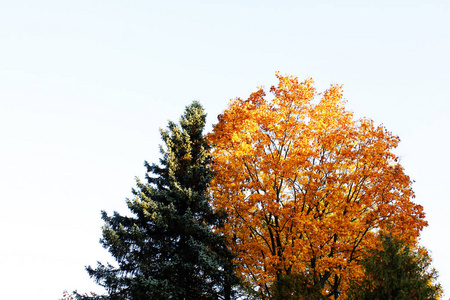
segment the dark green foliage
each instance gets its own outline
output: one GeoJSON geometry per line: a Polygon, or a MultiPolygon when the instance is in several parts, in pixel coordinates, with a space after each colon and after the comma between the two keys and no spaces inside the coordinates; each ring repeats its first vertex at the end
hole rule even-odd
{"type": "Polygon", "coordinates": [[[212,175],[208,167],[210,162],[209,147],[203,135],[206,115],[198,101],[186,108],[179,125],[169,122],[168,130],[160,130],[165,146],[161,151],[160,165],[145,163],[147,169],[146,184],[137,179],[137,188],[133,189],[134,199],[126,201],[134,217],[123,216],[116,212],[111,217],[102,211],[102,218],[105,222],[101,242],[117,261],[117,266],[98,264],[96,268],[88,267],[87,271],[96,282],[107,289],[107,296],[89,297],[78,295],[78,299],[109,299],[113,300],[134,299],[231,299],[233,291],[232,286],[236,283],[231,262],[232,257],[225,244],[225,238],[212,231],[213,226],[219,226],[225,216],[213,211],[208,201],[207,191],[212,175]]]}
{"type": "Polygon", "coordinates": [[[319,300],[323,298],[321,291],[322,289],[320,284],[311,285],[312,280],[306,275],[301,273],[296,273],[298,274],[283,275],[278,278],[275,283],[272,289],[273,299],[278,300],[299,300],[303,299],[312,300],[319,300]]]}
{"type": "Polygon", "coordinates": [[[358,300],[384,300],[388,299],[397,300],[430,300],[439,299],[441,292],[440,284],[435,283],[437,276],[436,270],[430,268],[431,259],[424,250],[414,250],[404,245],[401,241],[390,236],[381,236],[382,242],[382,250],[372,250],[369,256],[362,261],[365,271],[365,278],[361,283],[353,282],[350,291],[347,295],[347,299],[358,300]]]}

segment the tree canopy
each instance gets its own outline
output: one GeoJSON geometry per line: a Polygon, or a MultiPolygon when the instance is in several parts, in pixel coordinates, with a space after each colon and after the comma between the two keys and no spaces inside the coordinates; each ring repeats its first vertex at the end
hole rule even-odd
{"type": "Polygon", "coordinates": [[[102,213],[104,222],[102,244],[116,260],[115,265],[98,263],[96,267],[87,267],[89,274],[108,291],[106,295],[77,295],[77,299],[230,299],[235,298],[288,299],[382,299],[410,294],[419,295],[417,299],[432,299],[440,294],[440,286],[433,283],[437,273],[428,270],[430,260],[425,251],[417,245],[419,233],[426,224],[422,206],[413,202],[412,182],[394,152],[400,140],[383,126],[378,126],[368,118],[357,119],[346,109],[342,86],[334,85],[322,93],[316,92],[312,78],[301,82],[296,77],[277,75],[279,84],[270,88],[270,97],[261,87],[247,99],[235,98],[219,118],[211,133],[204,137],[205,113],[198,101],[187,107],[178,125],[170,121],[167,130],[160,130],[164,144],[160,165],[145,163],[147,169],[146,184],[137,179],[137,188],[133,189],[134,199],[126,201],[133,216],[102,213]]]}
{"type": "Polygon", "coordinates": [[[345,294],[348,287],[349,274],[363,276],[363,271],[359,261],[366,250],[379,247],[378,234],[389,230],[407,245],[415,244],[420,231],[426,224],[422,207],[412,202],[414,195],[411,182],[393,151],[399,143],[399,138],[382,126],[377,126],[368,118],[356,119],[345,107],[342,88],[334,84],[322,94],[317,92],[311,78],[299,83],[298,78],[278,75],[279,84],[270,88],[273,97],[267,97],[264,89],[260,88],[247,99],[233,99],[207,138],[214,146],[212,154],[214,158],[213,170],[215,174],[210,190],[213,207],[227,211],[228,218],[222,232],[227,236],[235,253],[238,273],[263,299],[272,296],[275,283],[289,276],[302,278],[306,285],[314,289],[319,286],[321,296],[335,299],[345,294]]]}
{"type": "Polygon", "coordinates": [[[180,125],[170,122],[167,130],[161,130],[161,135],[166,147],[161,147],[162,158],[159,165],[144,162],[148,172],[144,183],[137,179],[137,188],[133,189],[134,199],[126,201],[133,216],[123,216],[116,212],[111,216],[102,211],[102,217],[105,222],[101,242],[117,261],[115,265],[98,263],[96,268],[88,267],[87,271],[100,285],[106,288],[107,296],[86,296],[78,295],[78,299],[143,299],[230,299],[233,292],[232,287],[234,283],[231,256],[221,233],[214,232],[213,227],[219,227],[224,215],[219,212],[214,212],[208,199],[207,191],[212,175],[208,165],[211,159],[208,145],[203,135],[206,115],[198,101],[187,107],[180,121],[180,125]]]}

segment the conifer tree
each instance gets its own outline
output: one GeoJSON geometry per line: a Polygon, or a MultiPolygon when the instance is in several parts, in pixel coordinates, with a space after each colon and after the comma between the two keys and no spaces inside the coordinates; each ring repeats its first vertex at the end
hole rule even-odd
{"type": "Polygon", "coordinates": [[[441,286],[436,281],[438,275],[436,271],[430,268],[431,259],[424,248],[413,249],[391,235],[381,235],[381,248],[371,250],[368,256],[362,260],[362,264],[365,270],[363,281],[353,281],[350,286],[351,287],[347,295],[347,300],[383,300],[387,299],[398,300],[435,300],[440,299],[442,292],[441,286]]]}
{"type": "Polygon", "coordinates": [[[126,201],[133,216],[123,216],[116,212],[110,216],[104,210],[101,217],[105,222],[101,243],[110,252],[117,262],[115,266],[109,264],[105,265],[99,262],[96,268],[87,267],[88,274],[95,279],[97,283],[106,289],[108,295],[98,296],[84,296],[77,294],[78,299],[134,299],[231,299],[233,291],[232,287],[235,282],[231,262],[232,256],[226,246],[224,237],[214,232],[213,228],[220,225],[225,216],[219,212],[214,212],[208,201],[207,191],[212,175],[208,165],[211,161],[208,145],[203,135],[206,116],[202,107],[198,102],[193,102],[185,111],[180,120],[180,126],[170,121],[167,130],[160,130],[165,147],[161,147],[160,165],[144,162],[147,169],[146,184],[137,179],[137,188],[133,189],[134,199],[126,201]]]}

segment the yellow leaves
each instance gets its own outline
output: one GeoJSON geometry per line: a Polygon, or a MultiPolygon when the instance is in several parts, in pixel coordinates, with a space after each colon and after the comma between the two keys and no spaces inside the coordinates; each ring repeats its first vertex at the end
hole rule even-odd
{"type": "MultiPolygon", "coordinates": [[[[247,100],[235,99],[219,118],[219,122],[207,138],[215,146],[213,150],[214,163],[212,167],[216,175],[211,185],[214,207],[227,210],[229,218],[224,230],[229,236],[233,236],[232,246],[238,254],[239,271],[244,279],[263,288],[265,284],[273,282],[279,272],[311,270],[317,277],[329,272],[339,277],[345,291],[345,281],[351,272],[355,277],[360,270],[354,260],[368,249],[376,246],[375,232],[389,229],[413,243],[419,232],[426,224],[421,206],[414,204],[411,183],[392,151],[398,145],[399,139],[381,126],[376,127],[371,119],[354,120],[351,112],[346,111],[342,87],[334,85],[322,94],[320,100],[316,105],[314,99],[317,95],[312,78],[299,83],[296,77],[282,76],[277,73],[278,85],[269,89],[274,95],[272,101],[267,100],[262,88],[255,92],[247,100]]],[[[326,282],[324,289],[328,289],[331,282],[326,282]]]]}

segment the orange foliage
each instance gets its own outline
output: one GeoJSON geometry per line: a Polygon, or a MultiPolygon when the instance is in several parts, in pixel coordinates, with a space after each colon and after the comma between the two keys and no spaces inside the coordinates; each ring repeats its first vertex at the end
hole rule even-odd
{"type": "Polygon", "coordinates": [[[370,119],[355,120],[351,112],[346,111],[341,87],[334,85],[322,94],[316,92],[312,78],[300,83],[296,77],[276,75],[280,83],[270,89],[275,98],[268,100],[262,87],[246,100],[234,99],[221,116],[208,138],[214,146],[213,154],[215,175],[211,187],[213,206],[228,211],[229,219],[223,230],[229,236],[233,250],[237,253],[238,273],[260,292],[262,297],[268,297],[273,283],[283,275],[302,273],[309,277],[312,284],[320,284],[323,294],[333,299],[344,293],[348,276],[358,277],[361,273],[358,260],[365,249],[377,247],[377,232],[388,230],[409,244],[414,244],[420,231],[426,224],[421,206],[413,203],[412,183],[392,151],[399,144],[399,139],[381,126],[375,126],[370,119]]]}

